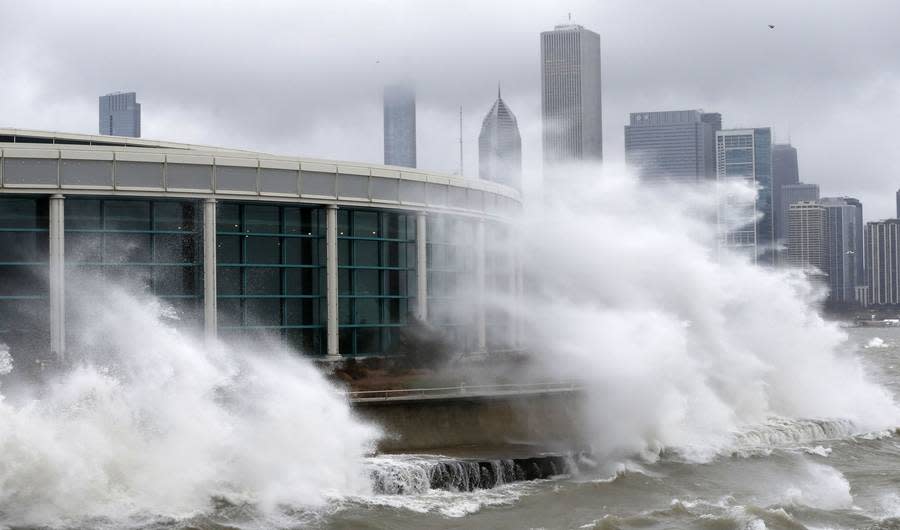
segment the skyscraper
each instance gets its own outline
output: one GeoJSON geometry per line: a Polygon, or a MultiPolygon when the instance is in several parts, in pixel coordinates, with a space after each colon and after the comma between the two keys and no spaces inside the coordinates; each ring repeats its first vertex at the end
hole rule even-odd
{"type": "Polygon", "coordinates": [[[136,137],[141,137],[141,106],[136,100],[136,92],[115,92],[99,97],[99,134],[106,135],[136,137]]]}
{"type": "Polygon", "coordinates": [[[870,305],[900,305],[900,219],[889,219],[885,220],[867,223],[865,229],[865,239],[868,287],[868,301],[870,305]]]}
{"type": "Polygon", "coordinates": [[[790,235],[790,218],[788,214],[790,205],[803,201],[817,201],[820,196],[819,187],[817,184],[795,183],[782,186],[780,190],[778,202],[774,203],[776,208],[776,218],[782,219],[782,225],[785,235],[778,240],[779,246],[779,264],[787,263],[787,258],[784,249],[788,242],[790,235]]]}
{"type": "Polygon", "coordinates": [[[484,119],[479,137],[479,177],[485,179],[521,189],[522,160],[521,155],[521,139],[515,116],[502,99],[498,88],[497,99],[487,114],[484,119]]]}
{"type": "Polygon", "coordinates": [[[809,201],[799,201],[791,204],[787,214],[790,221],[790,227],[787,243],[787,263],[792,266],[806,269],[813,268],[824,272],[826,262],[825,253],[825,208],[815,202],[809,201]]]}
{"type": "Polygon", "coordinates": [[[853,303],[855,296],[855,289],[858,283],[862,281],[863,245],[861,228],[862,214],[862,204],[855,198],[822,198],[818,202],[825,210],[825,261],[824,270],[828,276],[828,283],[830,290],[829,301],[839,304],[853,303]]]}
{"type": "Polygon", "coordinates": [[[771,165],[771,132],[769,128],[723,130],[716,133],[716,173],[720,191],[718,201],[719,246],[749,254],[755,262],[771,264],[774,260],[774,247],[771,165]],[[748,199],[747,193],[740,193],[729,186],[735,183],[743,184],[756,190],[755,199],[748,199]],[[762,216],[757,220],[757,211],[762,216]]]}
{"type": "Polygon", "coordinates": [[[389,165],[402,166],[412,168],[416,167],[416,118],[415,93],[411,86],[403,84],[385,86],[384,93],[383,119],[384,123],[384,164],[389,165]]]}
{"type": "MultiPolygon", "coordinates": [[[[788,185],[794,185],[799,183],[799,176],[797,150],[789,144],[773,144],[772,149],[772,159],[773,203],[777,206],[782,204],[781,197],[782,187],[788,185]]],[[[778,240],[785,240],[788,235],[785,216],[787,209],[777,208],[775,214],[775,235],[778,240]]]]}
{"type": "Polygon", "coordinates": [[[666,179],[691,182],[715,178],[715,134],[721,127],[721,114],[704,113],[699,110],[630,113],[629,125],[625,125],[625,147],[626,163],[647,181],[666,179]]]}
{"type": "Polygon", "coordinates": [[[543,135],[543,157],[545,172],[553,173],[558,166],[569,163],[582,162],[601,162],[603,157],[601,91],[601,43],[599,35],[579,25],[557,25],[554,30],[541,33],[542,103],[543,135]]]}

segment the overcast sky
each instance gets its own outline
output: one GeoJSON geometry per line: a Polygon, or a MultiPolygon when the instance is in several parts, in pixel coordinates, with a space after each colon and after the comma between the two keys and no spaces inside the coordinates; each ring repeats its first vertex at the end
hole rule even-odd
{"type": "Polygon", "coordinates": [[[0,126],[97,133],[97,95],[118,90],[137,90],[144,137],[264,150],[273,153],[382,163],[381,94],[385,81],[410,78],[417,86],[419,167],[445,172],[458,171],[458,111],[462,104],[466,175],[477,175],[477,134],[501,82],[504,97],[518,118],[527,173],[541,173],[539,34],[568,18],[599,33],[603,41],[604,153],[608,162],[623,162],[623,128],[628,112],[698,108],[723,113],[724,126],[772,126],[779,142],[789,138],[798,149],[801,180],[821,184],[823,195],[852,195],[863,200],[867,219],[894,216],[894,193],[900,185],[900,1],[866,1],[603,0],[546,2],[455,0],[285,1],[0,1],[0,126]]]}

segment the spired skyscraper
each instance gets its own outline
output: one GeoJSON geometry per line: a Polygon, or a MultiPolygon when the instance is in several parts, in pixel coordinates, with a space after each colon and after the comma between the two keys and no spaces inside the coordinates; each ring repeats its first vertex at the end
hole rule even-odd
{"type": "Polygon", "coordinates": [[[629,125],[625,125],[625,153],[627,165],[635,170],[646,181],[665,179],[689,182],[716,179],[715,134],[721,127],[721,115],[717,113],[704,113],[699,110],[630,113],[629,125]]]}
{"type": "Polygon", "coordinates": [[[552,174],[559,165],[578,162],[601,162],[603,157],[601,87],[601,43],[599,35],[579,25],[557,25],[554,30],[541,33],[542,105],[543,132],[542,137],[544,169],[552,174]]]}
{"type": "Polygon", "coordinates": [[[716,174],[720,189],[718,201],[719,246],[748,253],[755,262],[774,264],[774,237],[773,224],[771,130],[766,128],[724,130],[716,132],[716,174]],[[745,184],[757,191],[755,199],[749,198],[744,194],[734,194],[727,185],[735,182],[745,184]]]}
{"type": "Polygon", "coordinates": [[[384,124],[384,164],[389,165],[402,166],[412,168],[416,167],[416,118],[415,93],[412,87],[406,84],[396,84],[385,87],[384,94],[383,120],[384,124]]]}
{"type": "Polygon", "coordinates": [[[515,116],[503,100],[498,86],[497,99],[487,114],[484,119],[479,137],[479,178],[521,189],[522,160],[521,156],[521,139],[515,116]]]}
{"type": "Polygon", "coordinates": [[[115,92],[99,97],[99,134],[104,135],[135,137],[141,137],[141,106],[136,100],[136,92],[115,92]]]}

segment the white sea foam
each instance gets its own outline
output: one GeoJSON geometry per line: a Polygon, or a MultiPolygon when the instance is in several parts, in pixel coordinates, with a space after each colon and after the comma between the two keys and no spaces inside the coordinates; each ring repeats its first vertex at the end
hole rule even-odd
{"type": "Polygon", "coordinates": [[[332,495],[365,494],[371,490],[362,460],[378,435],[375,429],[354,420],[348,404],[309,362],[271,343],[237,351],[224,345],[204,346],[202,342],[171,327],[164,304],[112,287],[101,288],[102,304],[91,304],[85,326],[78,330],[78,347],[87,355],[23,396],[12,395],[0,403],[0,518],[5,524],[31,526],[95,526],[96,521],[111,521],[112,527],[148,517],[183,519],[210,511],[214,496],[235,504],[249,503],[258,514],[276,513],[284,507],[321,507],[332,495]]]}
{"type": "Polygon", "coordinates": [[[865,347],[866,348],[887,348],[891,346],[879,337],[874,337],[869,340],[865,347]]]}

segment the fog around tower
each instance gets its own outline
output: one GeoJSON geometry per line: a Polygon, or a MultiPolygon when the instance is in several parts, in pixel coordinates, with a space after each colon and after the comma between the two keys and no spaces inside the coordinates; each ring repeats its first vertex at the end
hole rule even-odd
{"type": "Polygon", "coordinates": [[[501,81],[504,99],[519,119],[524,167],[541,167],[539,34],[568,19],[595,31],[603,38],[604,155],[612,163],[624,159],[622,128],[629,112],[697,108],[722,113],[725,127],[773,127],[777,142],[792,141],[799,151],[801,180],[821,183],[823,195],[853,195],[865,203],[867,220],[893,215],[900,158],[892,128],[900,112],[899,5],[889,0],[857,2],[767,1],[739,4],[696,0],[684,2],[573,1],[562,7],[540,2],[525,8],[513,1],[445,3],[398,2],[267,3],[267,10],[232,2],[84,2],[40,1],[5,4],[0,22],[0,126],[96,133],[97,96],[116,90],[135,90],[143,106],[143,136],[315,157],[382,162],[382,86],[396,78],[413,79],[417,89],[418,166],[437,171],[458,171],[458,110],[463,107],[465,175],[477,176],[477,132],[501,81]]]}

